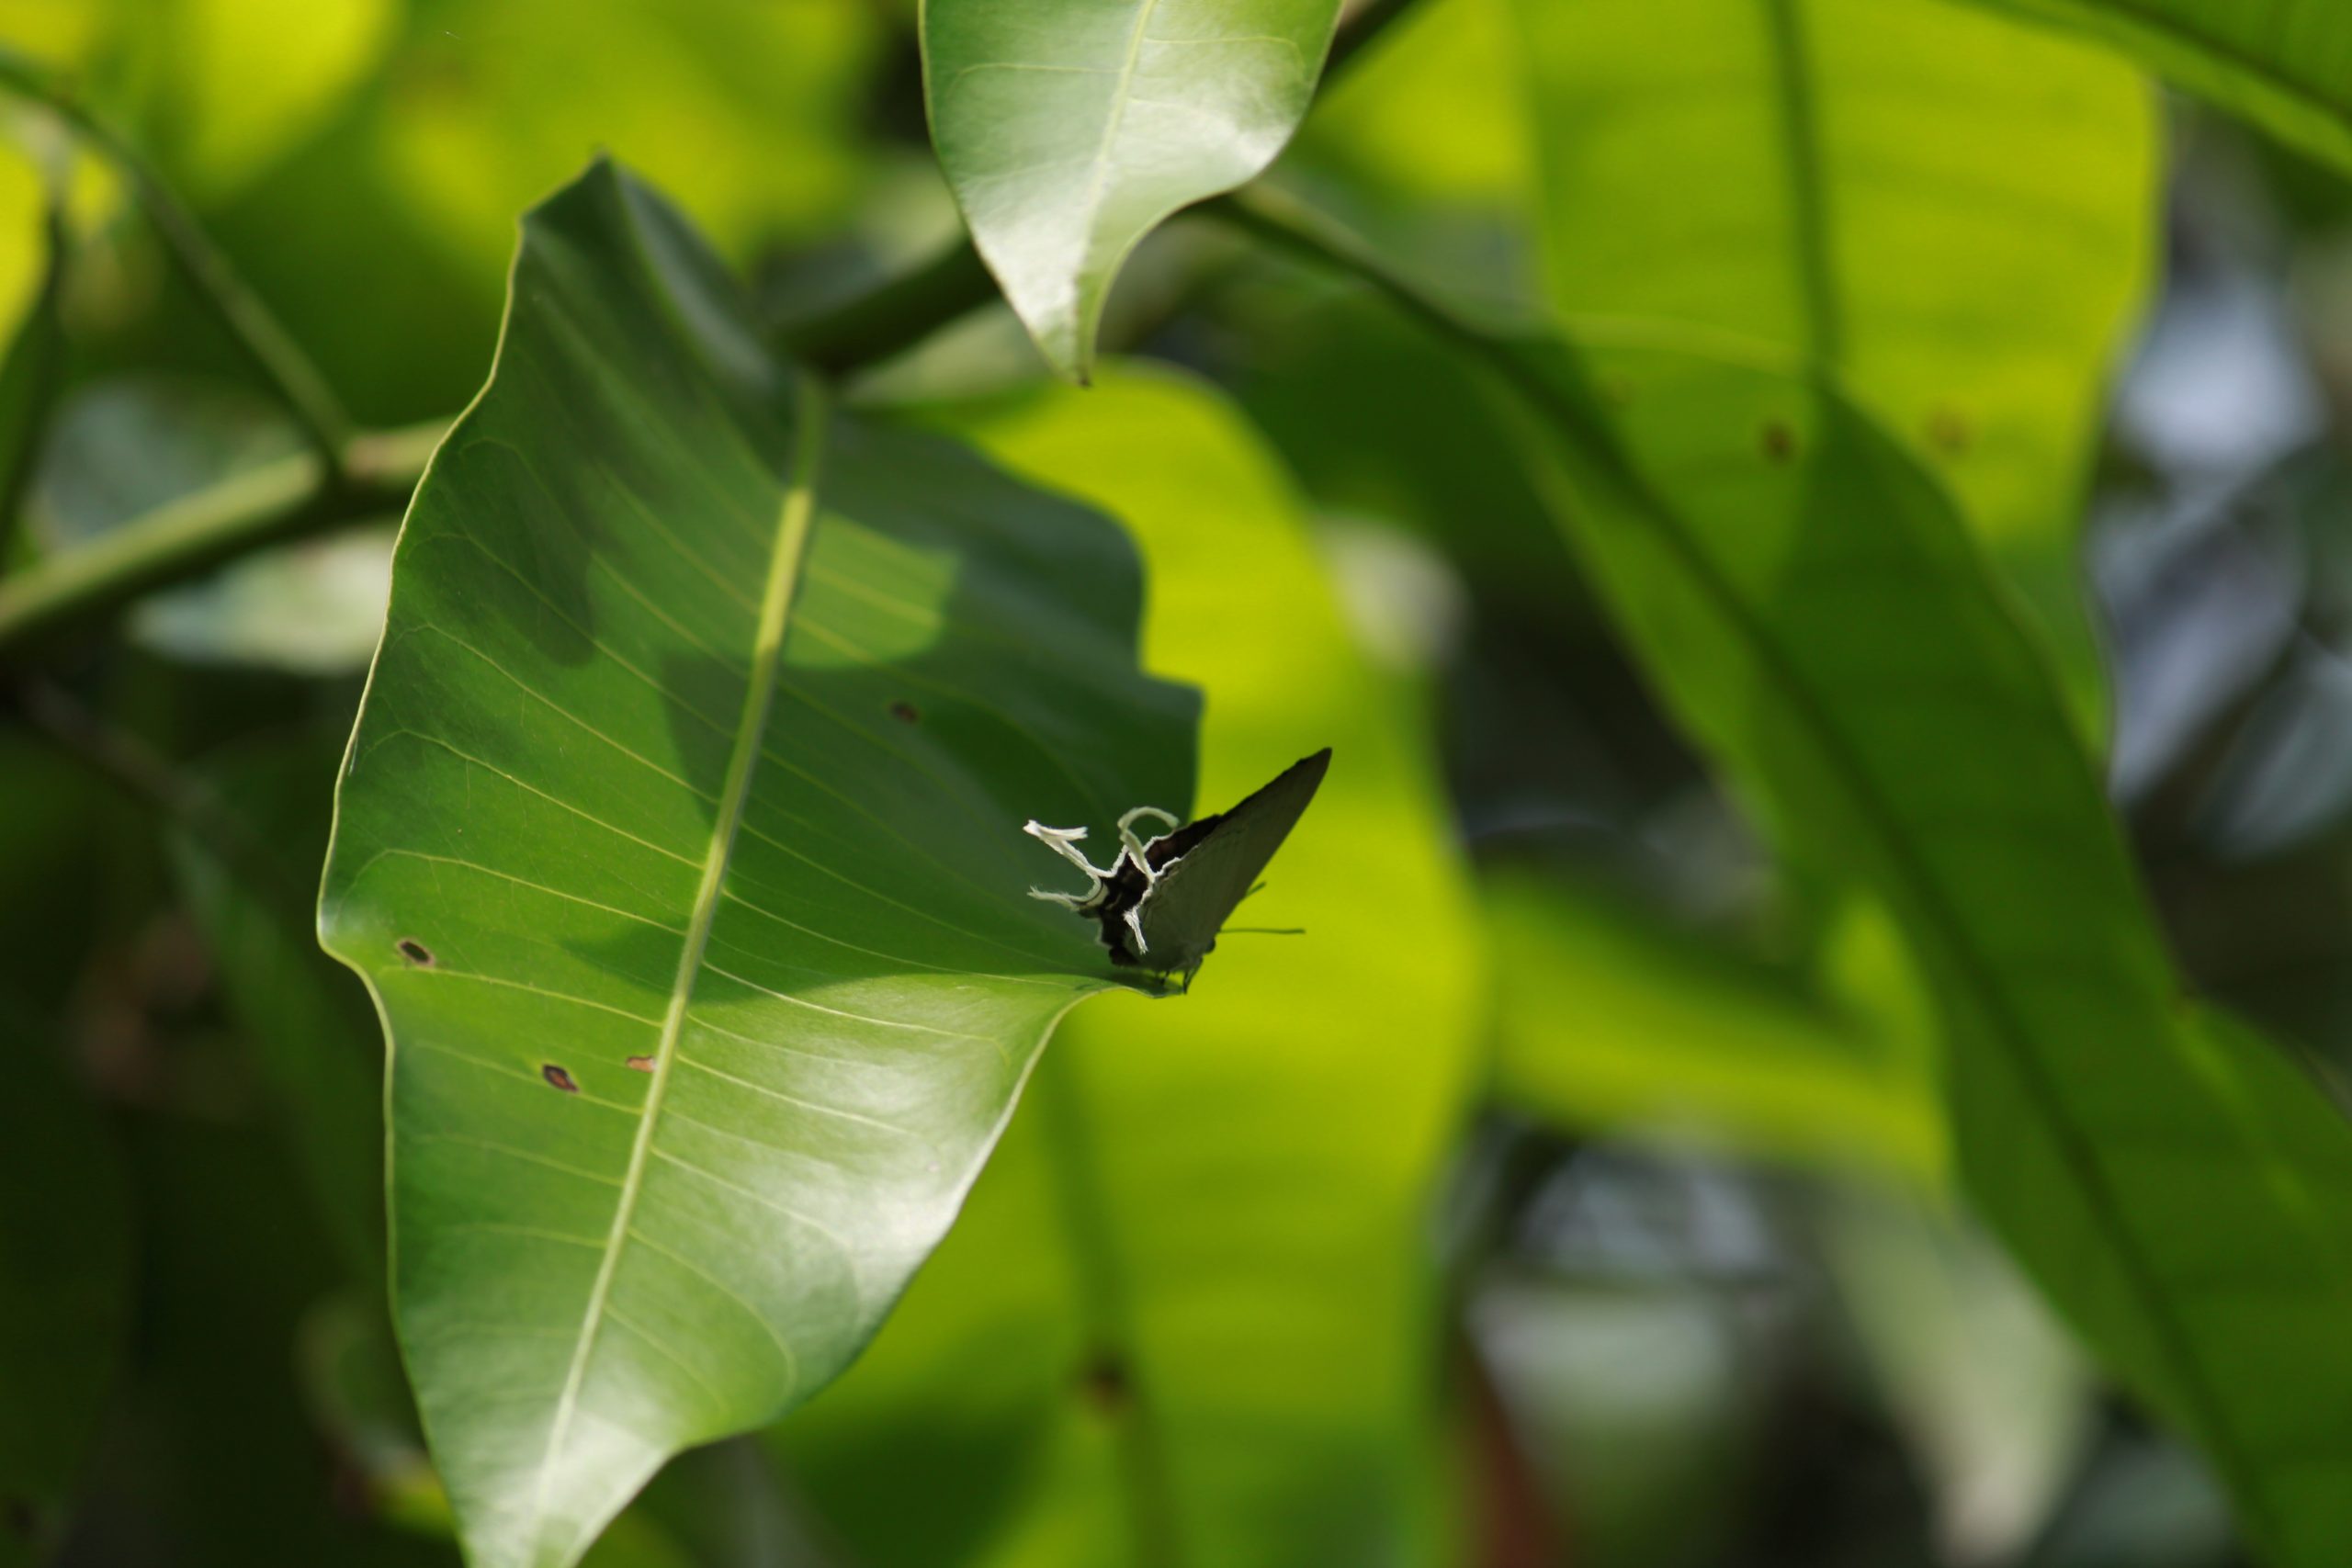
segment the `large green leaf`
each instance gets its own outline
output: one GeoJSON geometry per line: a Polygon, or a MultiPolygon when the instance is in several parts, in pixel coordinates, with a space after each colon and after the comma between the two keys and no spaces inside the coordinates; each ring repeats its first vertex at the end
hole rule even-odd
{"type": "Polygon", "coordinates": [[[1302,937],[1229,935],[1182,1008],[1104,1003],[1071,1021],[959,1225],[865,1359],[779,1437],[813,1500],[870,1567],[967,1563],[1295,1568],[1440,1561],[1416,1535],[1432,1523],[1429,1457],[1435,1347],[1426,1226],[1434,1183],[1463,1108],[1483,989],[1472,925],[1414,705],[1376,678],[1350,642],[1289,487],[1252,433],[1206,388],[1169,375],[1114,370],[1091,392],[1057,389],[956,412],[956,424],[1016,469],[1113,508],[1136,530],[1151,567],[1150,661],[1211,689],[1204,737],[1204,804],[1226,804],[1314,743],[1334,746],[1332,770],[1317,802],[1243,913],[1248,924],[1306,929],[1302,937]],[[924,1477],[921,1507],[907,1502],[910,1476],[924,1477]]]}
{"type": "Polygon", "coordinates": [[[2073,565],[2084,478],[2119,337],[2134,314],[2151,265],[2158,206],[2154,95],[2130,69],[2081,44],[1931,0],[1520,0],[1538,146],[1547,293],[1564,312],[1687,321],[1738,334],[1836,367],[1860,399],[1953,486],[1973,519],[2048,608],[2087,704],[2098,680],[2073,565]]]}
{"type": "Polygon", "coordinates": [[[2244,116],[2288,143],[2342,166],[2352,166],[2352,13],[2336,0],[1973,0],[2001,11],[2060,24],[2119,46],[2151,68],[2233,113],[2244,116]]]}
{"type": "Polygon", "coordinates": [[[2275,1562],[2318,1568],[2352,1554],[2351,1359],[2338,1328],[2352,1302],[2352,1129],[2305,1076],[2257,1039],[2185,1007],[2090,761],[2070,728],[2047,670],[1983,568],[1944,491],[1870,418],[1821,380],[1649,346],[1508,348],[1488,343],[1531,423],[1564,518],[1668,700],[1792,853],[1873,888],[1894,912],[1942,998],[1957,1156],[1977,1205],[2122,1379],[2199,1441],[2234,1493],[2246,1529],[2275,1562]]]}
{"type": "Polygon", "coordinates": [[[497,370],[432,464],[401,537],[388,629],[345,766],[320,917],[324,942],[371,985],[390,1032],[391,1204],[398,1325],[432,1445],[477,1568],[567,1565],[670,1452],[777,1417],[841,1371],[948,1225],[1051,1027],[1080,997],[1119,984],[1084,922],[1024,895],[1054,868],[1020,829],[1024,818],[1107,829],[1133,804],[1188,809],[1194,694],[1143,678],[1135,659],[1142,581],[1130,544],[1101,517],[1020,487],[950,445],[835,416],[818,383],[764,357],[734,290],[667,207],[602,164],[527,219],[497,370]]]}
{"type": "Polygon", "coordinates": [[[1059,372],[1084,381],[1091,365],[1096,330],[1113,279],[1132,247],[1173,211],[1245,183],[1271,164],[1308,108],[1340,7],[1337,0],[928,0],[922,20],[925,76],[933,144],[978,249],[1047,358],[1059,372]]]}

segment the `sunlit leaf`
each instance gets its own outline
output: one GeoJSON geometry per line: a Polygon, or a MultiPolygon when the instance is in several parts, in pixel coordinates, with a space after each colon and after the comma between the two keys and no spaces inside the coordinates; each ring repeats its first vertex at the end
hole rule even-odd
{"type": "Polygon", "coordinates": [[[1686,321],[1776,345],[1831,367],[1953,488],[1998,555],[2018,568],[2068,651],[2068,671],[2086,709],[2097,706],[2098,673],[2074,566],[2086,471],[2120,334],[2134,315],[2154,253],[2157,205],[2154,97],[2132,70],[2081,44],[1931,0],[1523,0],[1520,6],[1539,155],[1548,296],[1563,312],[1686,321]]]}
{"type": "Polygon", "coordinates": [[[140,117],[174,171],[201,191],[222,190],[243,183],[322,123],[380,60],[401,21],[402,0],[113,0],[120,28],[159,58],[153,100],[140,117]]]}
{"type": "Polygon", "coordinates": [[[2281,141],[2342,165],[2352,165],[2352,14],[2335,0],[1974,0],[1997,10],[2057,23],[2112,43],[2173,81],[2262,127],[2281,141]]]}
{"type": "Polygon", "coordinates": [[[126,1185],[107,1129],[29,1017],[11,1003],[0,1006],[0,1055],[7,1068],[7,1089],[0,1100],[0,1566],[15,1568],[45,1561],[61,1538],[62,1522],[126,1345],[131,1279],[130,1222],[126,1185]]]}
{"type": "Polygon", "coordinates": [[[1468,1086],[1469,1048],[1483,1005],[1473,931],[1410,711],[1351,647],[1287,486],[1247,428],[1206,389],[1172,376],[1119,370],[1090,392],[1058,389],[956,412],[955,423],[1023,473],[1114,509],[1137,530],[1152,570],[1148,661],[1205,685],[1204,804],[1246,790],[1313,743],[1335,749],[1324,790],[1239,920],[1306,935],[1228,935],[1182,1008],[1107,1002],[1071,1020],[961,1223],[868,1355],[840,1385],[775,1435],[824,1516],[869,1563],[1338,1565],[1438,1560],[1420,1533],[1435,1524],[1426,1445],[1435,1356],[1425,1235],[1433,1187],[1468,1086]],[[905,1476],[926,1476],[922,1507],[906,1506],[905,1476]]]}
{"type": "Polygon", "coordinates": [[[848,210],[865,159],[852,134],[881,32],[876,8],[859,0],[797,0],[786,5],[679,6],[667,0],[412,0],[413,24],[388,68],[384,97],[368,118],[365,137],[402,201],[423,219],[444,246],[487,271],[511,248],[514,214],[574,172],[584,154],[604,149],[661,185],[731,254],[783,234],[797,235],[848,210]]]}
{"type": "Polygon", "coordinates": [[[818,383],[763,356],[737,293],[670,209],[602,164],[529,217],[496,375],[435,458],[402,533],[387,633],[346,765],[320,916],[325,942],[372,987],[391,1034],[391,1193],[397,1323],[432,1446],[476,1568],[562,1568],[671,1452],[777,1418],[842,1370],[946,1228],[1054,1022],[1085,995],[1120,984],[1086,922],[1025,895],[1055,867],[1021,823],[1111,825],[1136,803],[1189,810],[1193,693],[1143,678],[1134,650],[1143,583],[1131,545],[1102,518],[1012,482],[952,445],[837,417],[818,383]]]}
{"type": "Polygon", "coordinates": [[[926,87],[934,147],[978,249],[1047,358],[1063,375],[1086,379],[1103,304],[1121,264],[1142,237],[1180,208],[1245,184],[1272,161],[1307,110],[1339,10],[1338,0],[929,0],[922,19],[926,87]]]}
{"type": "Polygon", "coordinates": [[[1493,90],[1513,67],[1519,45],[1508,0],[1419,0],[1318,96],[1291,161],[1312,167],[1343,169],[1364,186],[1434,206],[1519,207],[1526,192],[1532,152],[1521,107],[1513,94],[1493,90]]]}
{"type": "Polygon", "coordinates": [[[2100,787],[2034,646],[1990,581],[1945,493],[1871,419],[1817,380],[1629,342],[1574,354],[1553,344],[1487,348],[1512,385],[1570,529],[1668,699],[1792,855],[1867,885],[1887,901],[1942,998],[1957,1159],[1976,1203],[2052,1298],[2124,1381],[2198,1440],[2232,1489],[2247,1531],[2280,1564],[2316,1568],[2352,1552],[2352,1443],[2339,1435],[2352,1370],[2335,1326],[2352,1301],[2352,1128],[2299,1069],[2250,1033],[2186,1010],[2100,787]]]}

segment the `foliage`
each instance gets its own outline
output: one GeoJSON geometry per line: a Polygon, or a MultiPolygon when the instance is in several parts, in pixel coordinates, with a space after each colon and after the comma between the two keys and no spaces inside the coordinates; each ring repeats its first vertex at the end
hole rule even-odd
{"type": "Polygon", "coordinates": [[[791,6],[16,1],[0,6],[0,1007],[15,1085],[0,1136],[0,1562],[741,1565],[1990,1563],[2334,1566],[2352,1552],[2340,1321],[2352,1291],[2352,1132],[2337,1101],[2348,930],[2339,410],[2352,405],[2350,29],[2313,0],[813,0],[791,6]],[[1122,963],[1056,842],[1134,893],[1204,841],[1182,827],[1328,745],[1330,776],[1196,976],[1122,963]],[[2145,67],[2199,98],[2167,149],[2145,67]]]}

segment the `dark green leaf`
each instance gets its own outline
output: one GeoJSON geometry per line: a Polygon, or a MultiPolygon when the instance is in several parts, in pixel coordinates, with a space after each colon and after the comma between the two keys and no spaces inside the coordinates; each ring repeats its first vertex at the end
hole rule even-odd
{"type": "Polygon", "coordinates": [[[1575,355],[1554,345],[1498,348],[1571,529],[1668,699],[1793,854],[1860,880],[1886,898],[1942,998],[1958,1160],[1977,1204],[2052,1298],[2127,1383],[2195,1437],[2230,1484],[2248,1530],[2276,1563],[2317,1568],[2352,1554],[2352,1447],[2339,1418],[2352,1396],[2352,1364],[2337,1328],[2352,1303],[2352,1130],[2308,1079],[2260,1041],[2186,1010],[2098,782],[2039,656],[1984,572],[1945,493],[1871,419],[1817,380],[1626,344],[1575,355]]]}
{"type": "Polygon", "coordinates": [[[435,458],[402,532],[387,632],[347,762],[320,918],[326,945],[369,981],[391,1032],[392,1217],[398,1324],[430,1439],[476,1568],[561,1568],[673,1451],[775,1419],[832,1378],[863,1344],[952,1219],[1053,1024],[1080,998],[1120,983],[1087,923],[1025,895],[1059,863],[1020,831],[1024,818],[1109,829],[1131,805],[1188,810],[1194,694],[1143,678],[1134,650],[1143,582],[1131,545],[1101,517],[1018,486],[950,445],[835,416],[821,385],[764,357],[738,294],[667,207],[603,164],[529,217],[493,381],[435,458]]]}
{"type": "Polygon", "coordinates": [[[1338,0],[933,0],[922,8],[925,74],[933,144],[978,249],[1047,358],[1063,375],[1087,379],[1103,303],[1121,264],[1143,236],[1181,208],[1243,185],[1271,164],[1308,108],[1339,9],[1338,0]]]}

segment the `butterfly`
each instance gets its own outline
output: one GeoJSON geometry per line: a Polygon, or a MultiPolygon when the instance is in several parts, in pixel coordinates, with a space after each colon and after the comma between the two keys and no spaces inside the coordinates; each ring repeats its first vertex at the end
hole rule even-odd
{"type": "Polygon", "coordinates": [[[1114,963],[1166,976],[1182,974],[1186,989],[1233,910],[1257,886],[1257,878],[1293,829],[1328,772],[1331,750],[1327,748],[1298,761],[1230,809],[1182,825],[1173,814],[1154,807],[1138,807],[1125,813],[1116,824],[1123,849],[1109,869],[1094,867],[1074,845],[1087,837],[1086,828],[1055,829],[1031,819],[1023,829],[1087,874],[1088,890],[1075,894],[1032,887],[1029,895],[1096,920],[1114,963]],[[1146,818],[1156,818],[1170,830],[1147,840],[1137,836],[1134,824],[1146,818]]]}

